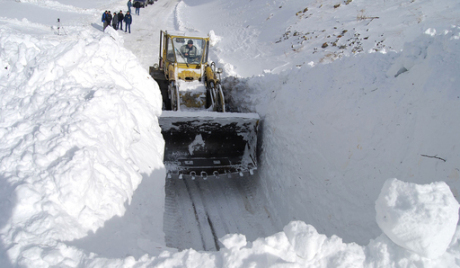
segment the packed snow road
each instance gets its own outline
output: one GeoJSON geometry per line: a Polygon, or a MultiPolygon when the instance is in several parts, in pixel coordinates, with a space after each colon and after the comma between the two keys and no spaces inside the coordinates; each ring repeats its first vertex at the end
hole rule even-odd
{"type": "MultiPolygon", "coordinates": [[[[258,192],[258,176],[256,172],[254,176],[236,177],[222,179],[192,180],[166,179],[165,191],[166,197],[165,204],[164,227],[166,246],[181,250],[191,248],[198,250],[219,250],[220,245],[218,239],[226,234],[237,233],[244,234],[250,241],[260,237],[264,237],[277,232],[283,227],[281,223],[276,223],[269,213],[262,194],[258,192]]],[[[177,23],[175,11],[175,7],[178,1],[169,1],[167,2],[158,2],[141,10],[140,16],[133,16],[132,34],[121,33],[125,40],[125,47],[129,49],[135,54],[146,69],[157,62],[159,50],[159,39],[161,30],[175,31],[177,23]]]]}
{"type": "Polygon", "coordinates": [[[252,241],[259,237],[262,237],[276,233],[280,226],[269,213],[263,198],[258,192],[258,178],[257,173],[253,176],[212,179],[204,180],[200,179],[192,180],[167,179],[165,189],[166,193],[164,223],[166,245],[180,250],[190,248],[198,250],[219,250],[220,246],[217,240],[227,234],[237,233],[246,235],[248,240],[252,241]]]}

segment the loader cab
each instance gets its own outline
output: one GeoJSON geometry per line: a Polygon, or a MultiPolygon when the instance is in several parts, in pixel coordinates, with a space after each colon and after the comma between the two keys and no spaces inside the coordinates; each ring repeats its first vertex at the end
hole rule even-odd
{"type": "Polygon", "coordinates": [[[201,80],[201,78],[204,74],[204,68],[207,63],[208,57],[207,53],[208,47],[208,38],[204,38],[190,37],[170,35],[166,33],[163,36],[164,45],[162,61],[163,60],[166,79],[171,80],[175,80],[179,79],[187,81],[196,80],[201,80]]]}
{"type": "Polygon", "coordinates": [[[202,64],[207,62],[207,60],[204,56],[203,52],[205,51],[205,47],[206,41],[202,39],[193,38],[189,38],[173,37],[172,42],[171,48],[168,48],[170,52],[175,52],[175,61],[179,64],[202,64]]]}

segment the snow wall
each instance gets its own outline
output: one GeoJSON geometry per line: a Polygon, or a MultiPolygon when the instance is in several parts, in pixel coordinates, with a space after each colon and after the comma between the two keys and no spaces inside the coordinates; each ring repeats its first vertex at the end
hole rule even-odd
{"type": "Polygon", "coordinates": [[[459,30],[456,26],[450,31],[435,35],[426,34],[407,44],[401,53],[374,53],[345,58],[311,68],[305,67],[276,75],[270,74],[242,80],[238,83],[232,82],[232,86],[236,92],[232,96],[248,106],[255,104],[253,108],[263,116],[263,124],[261,129],[260,182],[280,219],[286,224],[291,220],[302,220],[316,227],[320,233],[340,235],[344,240],[365,244],[380,233],[374,219],[373,203],[386,179],[396,177],[408,182],[425,183],[444,181],[449,185],[455,197],[459,200],[460,180],[458,145],[460,134],[460,121],[453,119],[460,115],[460,96],[457,74],[460,69],[459,30]]]}
{"type": "MultiPolygon", "coordinates": [[[[163,227],[164,187],[165,170],[162,161],[164,146],[157,118],[161,111],[161,96],[157,84],[139,64],[135,56],[122,46],[123,42],[113,30],[103,34],[92,29],[77,30],[66,36],[46,35],[37,38],[16,31],[10,28],[2,28],[0,32],[1,62],[1,119],[0,135],[1,139],[0,160],[1,178],[0,193],[2,256],[5,264],[9,258],[15,264],[33,267],[52,265],[77,265],[82,254],[74,247],[67,246],[64,242],[79,239],[97,231],[107,220],[124,214],[139,184],[144,180],[154,184],[155,191],[149,194],[156,197],[148,209],[161,212],[148,222],[155,228],[155,240],[160,244],[164,243],[163,227]]],[[[44,28],[30,24],[31,32],[42,32],[44,28]]]]}

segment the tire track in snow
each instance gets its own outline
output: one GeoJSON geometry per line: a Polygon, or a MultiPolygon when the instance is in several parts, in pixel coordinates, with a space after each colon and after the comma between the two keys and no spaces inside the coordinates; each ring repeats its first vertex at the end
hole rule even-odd
{"type": "Polygon", "coordinates": [[[224,178],[204,180],[200,179],[192,180],[181,180],[167,179],[166,187],[165,226],[164,230],[166,238],[167,246],[176,248],[180,250],[191,248],[198,250],[219,250],[220,246],[218,239],[228,234],[240,233],[246,235],[248,241],[252,241],[259,237],[264,237],[276,233],[283,226],[276,226],[265,208],[266,203],[257,189],[258,182],[253,175],[248,177],[224,178]]]}
{"type": "Polygon", "coordinates": [[[165,208],[163,230],[165,234],[165,242],[168,247],[173,247],[182,250],[188,248],[200,249],[203,250],[203,244],[201,241],[201,234],[197,224],[189,224],[192,223],[196,223],[194,209],[189,195],[184,183],[179,180],[170,180],[166,179],[165,190],[165,208]],[[185,247],[180,246],[185,244],[185,247]],[[173,235],[166,235],[168,234],[175,234],[173,235]]]}
{"type": "Polygon", "coordinates": [[[186,179],[182,180],[185,185],[194,209],[194,211],[196,222],[200,231],[203,248],[205,250],[218,250],[219,248],[216,237],[215,232],[206,209],[205,204],[202,199],[200,190],[194,182],[193,180],[189,183],[186,179]]]}

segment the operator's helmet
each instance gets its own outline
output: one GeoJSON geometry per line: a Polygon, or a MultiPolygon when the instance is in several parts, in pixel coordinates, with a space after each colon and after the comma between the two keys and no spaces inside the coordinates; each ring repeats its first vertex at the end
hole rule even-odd
{"type": "Polygon", "coordinates": [[[188,44],[193,44],[193,42],[194,41],[190,40],[189,39],[188,44]]]}

